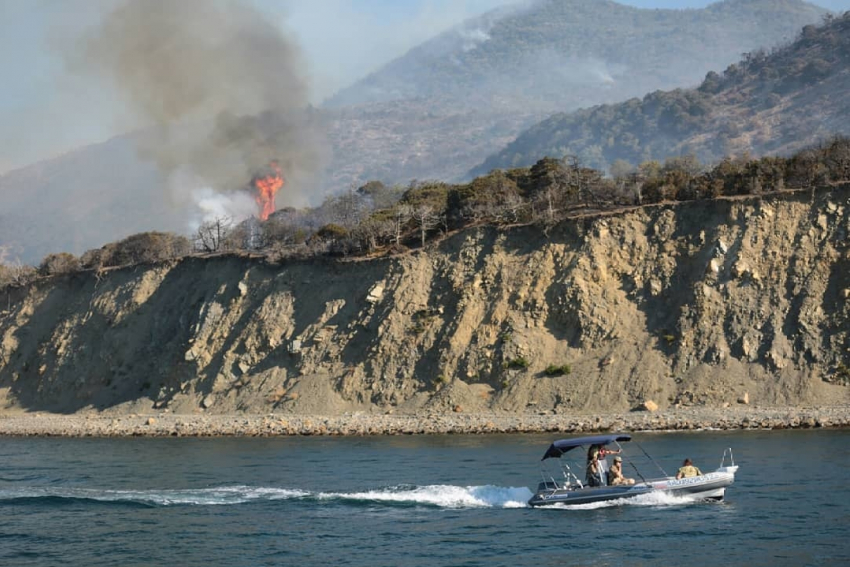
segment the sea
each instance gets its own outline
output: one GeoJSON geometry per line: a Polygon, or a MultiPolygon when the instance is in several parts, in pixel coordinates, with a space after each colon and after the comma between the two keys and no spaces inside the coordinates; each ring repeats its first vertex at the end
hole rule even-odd
{"type": "Polygon", "coordinates": [[[705,566],[850,565],[850,430],[636,433],[632,442],[623,444],[624,454],[654,471],[625,470],[657,477],[659,469],[673,474],[686,456],[704,471],[715,469],[728,447],[740,469],[723,502],[701,502],[661,494],[580,507],[529,508],[526,503],[541,478],[541,456],[558,434],[259,438],[135,438],[113,439],[0,438],[0,566],[263,566],[267,565],[428,566],[682,565],[705,566]]]}

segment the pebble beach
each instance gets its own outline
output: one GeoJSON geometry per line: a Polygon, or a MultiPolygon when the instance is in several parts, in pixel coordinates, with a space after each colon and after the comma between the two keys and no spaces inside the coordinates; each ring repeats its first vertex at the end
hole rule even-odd
{"type": "Polygon", "coordinates": [[[667,431],[823,428],[850,427],[850,406],[767,408],[752,407],[675,409],[655,412],[635,412],[611,414],[465,414],[461,413],[408,415],[388,413],[356,413],[333,416],[316,416],[275,413],[260,415],[173,414],[165,413],[114,415],[91,413],[64,415],[41,413],[21,413],[0,415],[0,435],[9,436],[111,437],[207,437],[230,436],[253,437],[310,435],[333,436],[462,434],[529,433],[551,432],[577,434],[607,431],[667,431]]]}

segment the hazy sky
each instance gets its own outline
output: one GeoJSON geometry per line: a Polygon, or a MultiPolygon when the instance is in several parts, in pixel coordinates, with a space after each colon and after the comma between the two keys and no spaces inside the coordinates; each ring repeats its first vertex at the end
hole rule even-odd
{"type": "MultiPolygon", "coordinates": [[[[0,103],[0,173],[55,155],[81,145],[102,141],[138,126],[137,121],[104,85],[68,71],[66,64],[67,57],[84,31],[96,25],[121,0],[0,0],[0,68],[3,79],[0,103]]],[[[313,102],[319,104],[327,96],[439,32],[470,17],[517,0],[239,0],[254,4],[300,45],[313,102]]],[[[708,0],[625,0],[621,3],[650,8],[693,8],[710,4],[708,0]]],[[[850,0],[822,0],[815,2],[833,10],[850,10],[850,0]]]]}

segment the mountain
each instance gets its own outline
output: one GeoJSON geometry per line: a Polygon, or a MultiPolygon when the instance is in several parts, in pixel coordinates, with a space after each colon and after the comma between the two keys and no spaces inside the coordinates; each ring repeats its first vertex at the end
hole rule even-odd
{"type": "MultiPolygon", "coordinates": [[[[821,20],[824,10],[798,0],[729,0],[698,10],[643,10],[604,0],[539,0],[485,14],[434,38],[336,95],[321,109],[333,155],[321,192],[314,195],[314,204],[327,193],[339,192],[372,179],[403,183],[414,179],[457,179],[512,140],[526,128],[554,112],[642,95],[648,91],[698,83],[708,70],[727,66],[744,52],[790,40],[804,25],[821,20]]],[[[78,253],[141,230],[186,231],[188,212],[168,200],[163,176],[148,162],[134,154],[130,137],[122,137],[0,176],[0,246],[12,251],[6,256],[36,263],[47,253],[62,250],[78,253]]],[[[277,201],[280,206],[304,203],[288,202],[285,192],[277,201]]]]}
{"type": "Polygon", "coordinates": [[[819,22],[826,11],[798,0],[729,0],[693,10],[653,10],[630,7],[608,0],[539,0],[497,10],[470,20],[422,44],[328,100],[326,109],[342,109],[335,123],[341,135],[332,136],[335,152],[331,179],[338,188],[375,178],[391,183],[427,178],[462,179],[468,170],[513,140],[523,129],[554,113],[607,102],[616,102],[657,90],[698,84],[709,70],[725,67],[740,58],[741,53],[790,41],[804,25],[819,22]]]}
{"type": "Polygon", "coordinates": [[[707,70],[736,61],[742,51],[769,46],[794,36],[802,26],[819,20],[824,10],[798,0],[725,0],[702,9],[680,10],[635,8],[607,0],[542,0],[497,10],[471,20],[424,43],[332,97],[326,105],[333,107],[422,98],[452,102],[455,107],[480,109],[483,104],[502,110],[520,105],[543,109],[577,103],[586,98],[615,98],[625,91],[647,92],[665,83],[677,86],[700,80],[707,70]]]}
{"type": "Polygon", "coordinates": [[[645,160],[692,154],[707,163],[745,152],[757,155],[790,153],[837,134],[850,135],[850,100],[845,94],[850,91],[850,15],[849,11],[842,16],[827,18],[822,26],[805,26],[792,44],[769,52],[760,50],[745,54],[744,59],[730,66],[721,74],[710,72],[698,88],[656,92],[618,104],[597,106],[572,113],[557,114],[531,127],[501,151],[473,170],[476,174],[493,169],[531,164],[542,156],[578,155],[589,167],[605,168],[618,159],[635,165],[645,160]]]}
{"type": "Polygon", "coordinates": [[[137,157],[133,137],[121,136],[100,144],[85,147],[55,158],[12,171],[0,177],[0,260],[13,261],[36,262],[50,252],[68,251],[78,254],[88,249],[98,247],[108,240],[147,230],[186,230],[186,219],[167,197],[164,188],[165,181],[154,165],[137,157]]]}

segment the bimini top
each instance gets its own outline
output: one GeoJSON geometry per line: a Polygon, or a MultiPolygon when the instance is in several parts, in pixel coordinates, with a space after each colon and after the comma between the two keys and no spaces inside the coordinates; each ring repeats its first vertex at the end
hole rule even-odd
{"type": "Polygon", "coordinates": [[[553,442],[546,452],[541,460],[545,460],[549,458],[558,458],[573,448],[585,445],[605,445],[613,442],[630,441],[632,436],[623,434],[611,434],[607,435],[602,435],[559,440],[553,442]]]}

